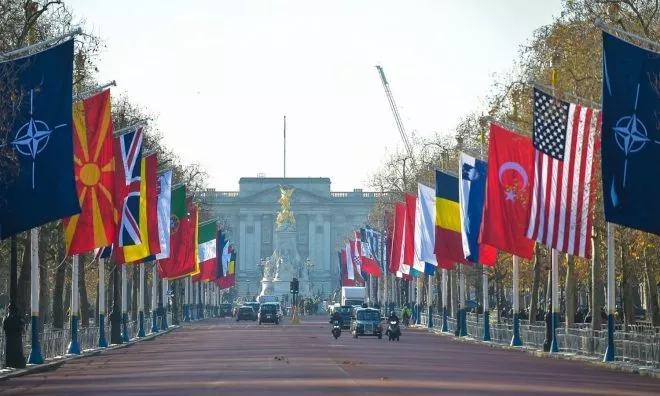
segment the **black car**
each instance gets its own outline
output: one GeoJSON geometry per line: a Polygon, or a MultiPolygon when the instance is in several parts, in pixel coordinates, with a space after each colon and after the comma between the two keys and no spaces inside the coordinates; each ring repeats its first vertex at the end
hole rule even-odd
{"type": "Polygon", "coordinates": [[[270,323],[279,324],[279,317],[276,305],[272,304],[262,304],[258,316],[258,322],[261,326],[262,323],[270,323]]]}
{"type": "Polygon", "coordinates": [[[245,320],[249,320],[256,321],[257,319],[257,314],[252,307],[248,306],[241,306],[238,310],[236,317],[236,321],[245,320]]]}
{"type": "Polygon", "coordinates": [[[232,304],[230,304],[224,303],[219,306],[219,317],[223,318],[224,317],[231,317],[232,315],[232,304]]]}
{"type": "Polygon", "coordinates": [[[355,318],[351,325],[351,331],[354,338],[358,338],[358,336],[377,336],[380,340],[382,337],[381,318],[379,310],[371,308],[359,308],[355,310],[355,318]]]}
{"type": "Polygon", "coordinates": [[[350,329],[352,317],[353,307],[349,306],[341,306],[334,309],[336,310],[334,311],[338,312],[341,319],[341,325],[342,329],[350,329]]]}

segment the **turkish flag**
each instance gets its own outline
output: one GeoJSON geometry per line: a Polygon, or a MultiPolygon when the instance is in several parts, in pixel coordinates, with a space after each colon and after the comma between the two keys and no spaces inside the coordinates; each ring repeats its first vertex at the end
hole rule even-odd
{"type": "Polygon", "coordinates": [[[534,181],[534,149],[530,138],[522,136],[491,123],[490,130],[489,160],[485,207],[479,242],[495,247],[501,250],[524,258],[531,259],[533,255],[534,241],[526,237],[529,209],[534,181]]]}

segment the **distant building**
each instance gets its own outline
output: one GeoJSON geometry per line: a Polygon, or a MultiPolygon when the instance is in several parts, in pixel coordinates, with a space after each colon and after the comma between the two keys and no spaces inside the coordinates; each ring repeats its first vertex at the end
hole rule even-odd
{"type": "Polygon", "coordinates": [[[364,192],[360,189],[349,192],[332,192],[330,178],[240,178],[239,191],[228,192],[209,190],[202,193],[201,200],[209,211],[208,216],[218,218],[224,223],[230,239],[238,249],[236,279],[239,296],[256,295],[260,292],[262,273],[261,260],[273,255],[275,219],[280,206],[277,201],[280,196],[279,185],[296,188],[291,206],[296,221],[297,239],[297,249],[303,260],[309,258],[312,264],[310,275],[311,287],[314,292],[326,296],[332,293],[339,285],[337,250],[347,237],[352,237],[355,229],[364,225],[375,204],[378,193],[364,192]]]}

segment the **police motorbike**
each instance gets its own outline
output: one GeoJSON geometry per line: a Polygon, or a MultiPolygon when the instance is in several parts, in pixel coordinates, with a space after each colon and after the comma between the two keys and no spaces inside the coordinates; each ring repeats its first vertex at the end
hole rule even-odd
{"type": "Polygon", "coordinates": [[[388,327],[386,333],[388,336],[389,341],[393,341],[394,340],[399,341],[399,340],[401,333],[399,323],[397,320],[389,320],[388,323],[388,327]]]}
{"type": "Polygon", "coordinates": [[[332,332],[333,337],[336,339],[337,339],[340,337],[341,333],[341,323],[339,320],[335,320],[333,323],[332,332]]]}

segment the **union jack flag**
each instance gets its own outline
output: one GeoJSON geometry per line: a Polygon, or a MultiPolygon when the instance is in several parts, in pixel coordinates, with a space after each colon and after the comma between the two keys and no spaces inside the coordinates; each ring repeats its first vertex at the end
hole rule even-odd
{"type": "Polygon", "coordinates": [[[143,132],[141,126],[133,131],[123,134],[118,137],[116,147],[117,157],[121,158],[121,163],[117,168],[117,178],[118,194],[116,202],[122,202],[122,207],[118,239],[118,246],[121,247],[141,244],[139,219],[140,217],[140,195],[142,154],[143,132]]]}

